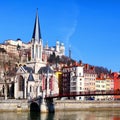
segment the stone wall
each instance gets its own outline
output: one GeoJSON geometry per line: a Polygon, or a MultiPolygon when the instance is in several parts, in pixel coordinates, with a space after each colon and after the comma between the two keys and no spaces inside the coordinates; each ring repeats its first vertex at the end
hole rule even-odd
{"type": "Polygon", "coordinates": [[[0,111],[29,111],[27,100],[18,100],[13,99],[9,100],[0,100],[0,111]]]}
{"type": "Polygon", "coordinates": [[[120,110],[120,101],[83,101],[85,102],[80,101],[76,101],[72,100],[74,101],[70,100],[71,101],[67,100],[65,101],[55,101],[54,104],[55,111],[60,111],[60,110],[64,111],[63,110],[67,111],[72,110],[77,110],[75,111],[80,110],[120,110]]]}
{"type": "MultiPolygon", "coordinates": [[[[65,100],[61,101],[58,100],[54,101],[53,106],[53,107],[55,111],[70,111],[74,110],[72,111],[83,110],[94,110],[92,111],[97,110],[120,110],[120,101],[83,101],[85,102],[81,101],[69,100],[65,100]]],[[[0,112],[3,111],[18,111],[16,112],[23,111],[30,111],[29,104],[28,106],[28,101],[26,100],[0,100],[0,112]]]]}

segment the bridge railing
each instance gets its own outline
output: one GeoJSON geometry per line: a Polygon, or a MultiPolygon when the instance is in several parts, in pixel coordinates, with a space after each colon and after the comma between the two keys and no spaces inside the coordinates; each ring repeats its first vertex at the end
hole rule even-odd
{"type": "Polygon", "coordinates": [[[45,98],[51,98],[49,97],[53,98],[57,97],[55,98],[60,97],[69,97],[82,96],[88,96],[92,95],[90,96],[101,95],[120,95],[120,90],[118,89],[116,90],[100,90],[92,91],[88,91],[74,92],[68,93],[58,94],[54,94],[45,96],[45,98]]]}

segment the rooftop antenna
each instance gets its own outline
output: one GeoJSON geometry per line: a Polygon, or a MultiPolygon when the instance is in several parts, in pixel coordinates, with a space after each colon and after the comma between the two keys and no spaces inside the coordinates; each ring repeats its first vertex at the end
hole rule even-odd
{"type": "Polygon", "coordinates": [[[71,45],[69,45],[69,59],[71,59],[71,45]]]}

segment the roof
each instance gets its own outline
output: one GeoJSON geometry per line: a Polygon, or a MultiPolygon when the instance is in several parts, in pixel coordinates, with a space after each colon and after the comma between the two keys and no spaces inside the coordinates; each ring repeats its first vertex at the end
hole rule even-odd
{"type": "Polygon", "coordinates": [[[35,43],[35,41],[40,42],[41,36],[40,27],[38,13],[38,9],[37,11],[35,21],[33,34],[32,37],[32,38],[34,41],[35,43]]]}
{"type": "Polygon", "coordinates": [[[24,66],[22,67],[29,73],[33,72],[32,73],[35,71],[30,67],[24,66]]]}
{"type": "Polygon", "coordinates": [[[34,81],[34,78],[32,72],[30,72],[28,79],[28,81],[34,81]]]}
{"type": "Polygon", "coordinates": [[[38,72],[40,74],[45,73],[45,74],[49,73],[53,73],[54,71],[49,67],[51,66],[44,66],[46,67],[41,67],[38,72]]]}

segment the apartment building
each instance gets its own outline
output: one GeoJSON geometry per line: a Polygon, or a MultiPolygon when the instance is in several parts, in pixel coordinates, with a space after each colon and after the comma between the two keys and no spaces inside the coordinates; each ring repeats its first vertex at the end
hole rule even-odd
{"type": "MultiPolygon", "coordinates": [[[[106,92],[109,91],[113,92],[114,90],[114,82],[113,78],[107,77],[106,80],[106,92]]],[[[113,100],[114,98],[114,96],[112,95],[108,95],[107,97],[106,95],[106,100],[113,100]]]]}
{"type": "MultiPolygon", "coordinates": [[[[96,94],[97,92],[101,94],[106,92],[106,79],[104,78],[96,78],[95,88],[96,86],[95,90],[96,88],[96,94]]],[[[95,95],[95,100],[106,100],[106,96],[100,95],[96,96],[95,95]]]]}
{"type": "MultiPolygon", "coordinates": [[[[63,67],[63,72],[62,70],[63,74],[63,94],[72,93],[79,94],[80,92],[84,92],[95,91],[95,85],[97,74],[95,72],[94,67],[91,67],[87,64],[84,65],[75,63],[74,65],[68,66],[63,67]]],[[[93,98],[93,96],[86,97],[80,96],[76,97],[77,100],[86,100],[90,98],[90,97],[93,98]]]]}
{"type": "MultiPolygon", "coordinates": [[[[84,64],[84,91],[88,92],[92,91],[90,92],[97,90],[95,89],[95,85],[97,74],[95,73],[95,69],[94,66],[90,66],[89,64],[84,64]]],[[[93,99],[94,99],[94,96],[87,96],[83,98],[86,100],[93,99]]]]}
{"type": "MultiPolygon", "coordinates": [[[[116,72],[112,72],[114,73],[111,73],[110,77],[114,80],[114,89],[115,93],[120,93],[120,74],[116,72]]],[[[114,95],[114,99],[116,100],[120,100],[120,96],[116,95],[114,95]]]]}
{"type": "MultiPolygon", "coordinates": [[[[83,81],[84,81],[83,76],[83,66],[75,64],[76,65],[67,66],[63,67],[62,72],[62,89],[63,87],[62,92],[64,94],[68,94],[68,95],[72,93],[76,94],[80,94],[78,93],[84,90],[84,86],[83,81]]],[[[81,99],[81,97],[76,97],[76,99],[81,99]]]]}

